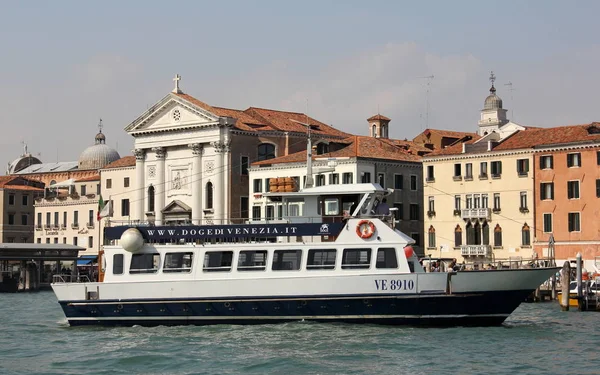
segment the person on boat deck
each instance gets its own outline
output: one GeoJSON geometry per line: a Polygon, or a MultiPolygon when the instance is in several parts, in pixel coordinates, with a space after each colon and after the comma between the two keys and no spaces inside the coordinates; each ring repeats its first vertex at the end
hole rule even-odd
{"type": "Polygon", "coordinates": [[[355,201],[354,200],[349,210],[348,215],[351,216],[352,216],[352,215],[356,209],[357,207],[357,202],[355,201]]]}
{"type": "Polygon", "coordinates": [[[387,199],[385,198],[383,198],[381,202],[377,207],[376,210],[376,214],[378,215],[389,216],[390,214],[390,208],[388,204],[387,203],[387,199]]]}

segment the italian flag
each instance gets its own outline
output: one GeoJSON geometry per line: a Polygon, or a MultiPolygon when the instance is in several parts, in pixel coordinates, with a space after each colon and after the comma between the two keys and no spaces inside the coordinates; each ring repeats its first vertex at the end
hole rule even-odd
{"type": "Polygon", "coordinates": [[[99,222],[102,218],[111,216],[111,201],[109,200],[107,204],[104,201],[101,195],[100,195],[98,204],[97,219],[99,222]]]}

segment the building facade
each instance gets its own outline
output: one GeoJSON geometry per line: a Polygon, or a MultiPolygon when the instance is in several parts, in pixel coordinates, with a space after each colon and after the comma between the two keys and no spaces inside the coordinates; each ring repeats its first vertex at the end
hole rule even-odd
{"type": "Polygon", "coordinates": [[[0,209],[2,213],[0,217],[0,242],[7,243],[33,243],[34,231],[34,200],[39,196],[43,194],[43,183],[37,182],[14,176],[0,176],[0,209]]]}

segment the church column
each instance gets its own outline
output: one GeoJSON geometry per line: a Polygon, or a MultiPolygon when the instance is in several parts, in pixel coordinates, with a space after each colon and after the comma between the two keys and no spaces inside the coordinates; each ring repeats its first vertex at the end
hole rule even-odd
{"type": "Polygon", "coordinates": [[[223,177],[226,172],[223,169],[223,158],[224,144],[219,141],[217,142],[211,142],[215,153],[215,162],[213,176],[214,180],[213,185],[213,205],[215,224],[222,224],[224,216],[224,209],[223,200],[224,192],[223,177]]]}
{"type": "Polygon", "coordinates": [[[202,194],[203,190],[202,188],[203,184],[202,179],[202,162],[203,146],[199,143],[195,143],[188,146],[192,149],[193,159],[193,166],[192,175],[189,180],[191,184],[192,196],[192,220],[193,224],[198,225],[202,224],[202,194]]]}
{"type": "Polygon", "coordinates": [[[135,197],[135,204],[134,215],[133,220],[139,222],[144,221],[145,217],[144,213],[145,201],[144,203],[145,189],[145,150],[141,149],[135,149],[134,152],[136,159],[136,174],[135,197]]]}
{"type": "Polygon", "coordinates": [[[156,147],[152,149],[155,153],[157,161],[156,176],[157,174],[157,183],[155,187],[155,222],[157,226],[163,225],[163,215],[162,211],[165,206],[165,198],[167,187],[165,181],[165,148],[161,147],[156,147]]]}

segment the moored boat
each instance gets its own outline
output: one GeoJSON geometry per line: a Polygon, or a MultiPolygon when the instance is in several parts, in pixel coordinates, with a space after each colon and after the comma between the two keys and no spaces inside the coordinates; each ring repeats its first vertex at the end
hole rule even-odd
{"type": "Polygon", "coordinates": [[[411,246],[414,240],[396,229],[392,215],[376,216],[376,207],[390,191],[375,184],[356,184],[307,188],[302,190],[268,193],[271,198],[283,202],[283,221],[254,224],[156,227],[150,226],[105,228],[105,236],[114,243],[103,248],[101,282],[66,282],[58,277],[52,287],[70,325],[156,325],[253,324],[295,321],[300,320],[364,323],[427,325],[497,325],[502,323],[532,291],[556,272],[558,268],[506,269],[481,271],[425,272],[411,246]],[[303,204],[303,216],[288,216],[290,204],[303,204]],[[345,209],[354,202],[351,212],[345,209]]]}

